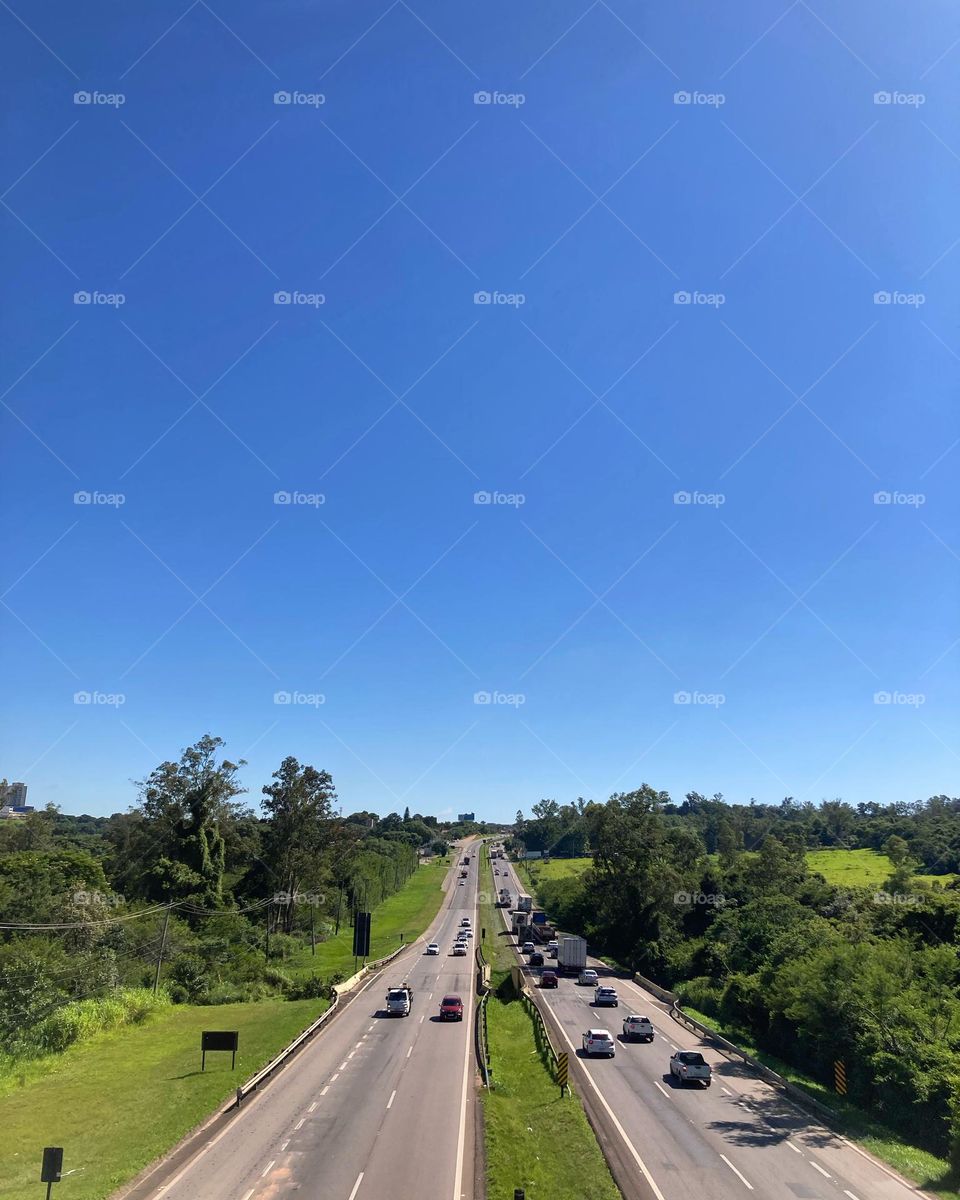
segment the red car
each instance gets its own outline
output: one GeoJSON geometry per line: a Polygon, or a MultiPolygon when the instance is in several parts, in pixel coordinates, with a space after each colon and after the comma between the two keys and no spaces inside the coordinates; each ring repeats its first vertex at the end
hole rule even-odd
{"type": "Polygon", "coordinates": [[[439,1012],[440,1020],[455,1020],[459,1021],[463,1019],[463,1005],[461,997],[457,995],[448,995],[442,999],[439,1012]]]}
{"type": "Polygon", "coordinates": [[[558,988],[558,977],[556,972],[552,970],[544,970],[541,976],[540,983],[541,988],[558,988]]]}

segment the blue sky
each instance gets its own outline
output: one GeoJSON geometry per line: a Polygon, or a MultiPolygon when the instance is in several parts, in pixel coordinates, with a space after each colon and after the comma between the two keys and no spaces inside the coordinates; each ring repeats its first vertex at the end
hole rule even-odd
{"type": "Polygon", "coordinates": [[[736,799],[910,800],[956,790],[960,541],[956,518],[960,136],[956,113],[960,16],[951,5],[776,3],[646,5],[615,0],[464,6],[437,2],[76,5],[55,2],[2,9],[6,63],[2,428],[4,710],[0,774],[29,782],[31,802],[105,814],[133,802],[131,782],[208,730],[225,738],[253,796],[287,753],[332,771],[346,809],[461,811],[502,819],[546,796],[602,798],[646,781],[679,797],[691,789],[736,799]]]}

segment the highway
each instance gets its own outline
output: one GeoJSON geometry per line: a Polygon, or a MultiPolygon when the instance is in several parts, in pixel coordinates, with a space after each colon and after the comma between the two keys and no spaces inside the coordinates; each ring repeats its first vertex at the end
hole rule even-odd
{"type": "MultiPolygon", "coordinates": [[[[921,1194],[856,1147],[819,1124],[740,1064],[734,1063],[670,1017],[666,1007],[632,981],[619,978],[601,962],[590,957],[587,963],[618,990],[619,1008],[592,1008],[593,988],[579,986],[574,979],[561,978],[558,989],[538,990],[562,1036],[558,1049],[577,1055],[584,1080],[579,1088],[612,1141],[621,1142],[621,1158],[634,1169],[640,1193],[659,1200],[743,1200],[747,1196],[762,1200],[914,1200],[921,1194]],[[657,1033],[653,1043],[617,1043],[615,1059],[584,1059],[580,1052],[582,1032],[591,1027],[606,1028],[618,1038],[623,1016],[634,1012],[650,1017],[657,1033]],[[668,1057],[676,1049],[701,1051],[715,1073],[711,1087],[674,1085],[669,1074],[668,1057]]],[[[524,890],[513,866],[500,860],[495,885],[503,886],[503,870],[508,870],[513,897],[524,890]]],[[[526,970],[534,986],[540,970],[526,970]]]]}
{"type": "Polygon", "coordinates": [[[474,855],[467,884],[460,888],[455,864],[444,885],[446,894],[440,913],[422,939],[362,987],[337,1016],[184,1167],[149,1191],[152,1200],[265,1200],[296,1194],[314,1200],[379,1200],[415,1196],[419,1200],[471,1200],[473,1195],[475,1078],[472,1039],[475,957],[453,957],[450,953],[461,917],[468,916],[476,925],[477,859],[474,855]],[[386,989],[407,982],[414,990],[413,1012],[406,1018],[384,1016],[386,989]],[[464,1001],[464,1021],[440,1023],[437,1016],[443,995],[457,992],[464,1001]],[[440,943],[440,957],[424,954],[429,941],[440,943]]]}

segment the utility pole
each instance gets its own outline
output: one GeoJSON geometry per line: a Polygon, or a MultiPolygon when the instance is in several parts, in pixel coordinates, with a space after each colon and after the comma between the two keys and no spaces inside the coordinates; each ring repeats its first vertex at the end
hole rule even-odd
{"type": "Polygon", "coordinates": [[[160,945],[153,988],[153,993],[157,994],[160,979],[161,967],[164,951],[170,912],[169,907],[165,913],[160,945]]]}
{"type": "Polygon", "coordinates": [[[265,957],[267,962],[269,962],[269,950],[270,928],[270,906],[268,901],[266,908],[266,927],[265,950],[265,957]]]}
{"type": "Polygon", "coordinates": [[[315,927],[315,909],[311,903],[311,943],[312,955],[315,956],[316,952],[315,927]]]}

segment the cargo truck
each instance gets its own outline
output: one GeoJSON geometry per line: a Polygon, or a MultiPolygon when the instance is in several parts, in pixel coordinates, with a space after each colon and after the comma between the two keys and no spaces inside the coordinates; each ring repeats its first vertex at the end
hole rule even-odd
{"type": "Polygon", "coordinates": [[[517,899],[517,910],[530,913],[533,906],[532,899],[528,894],[520,893],[517,899]]]}
{"type": "Polygon", "coordinates": [[[586,966],[587,946],[585,939],[578,937],[564,937],[559,940],[557,960],[558,970],[561,974],[578,974],[586,966]]]}

